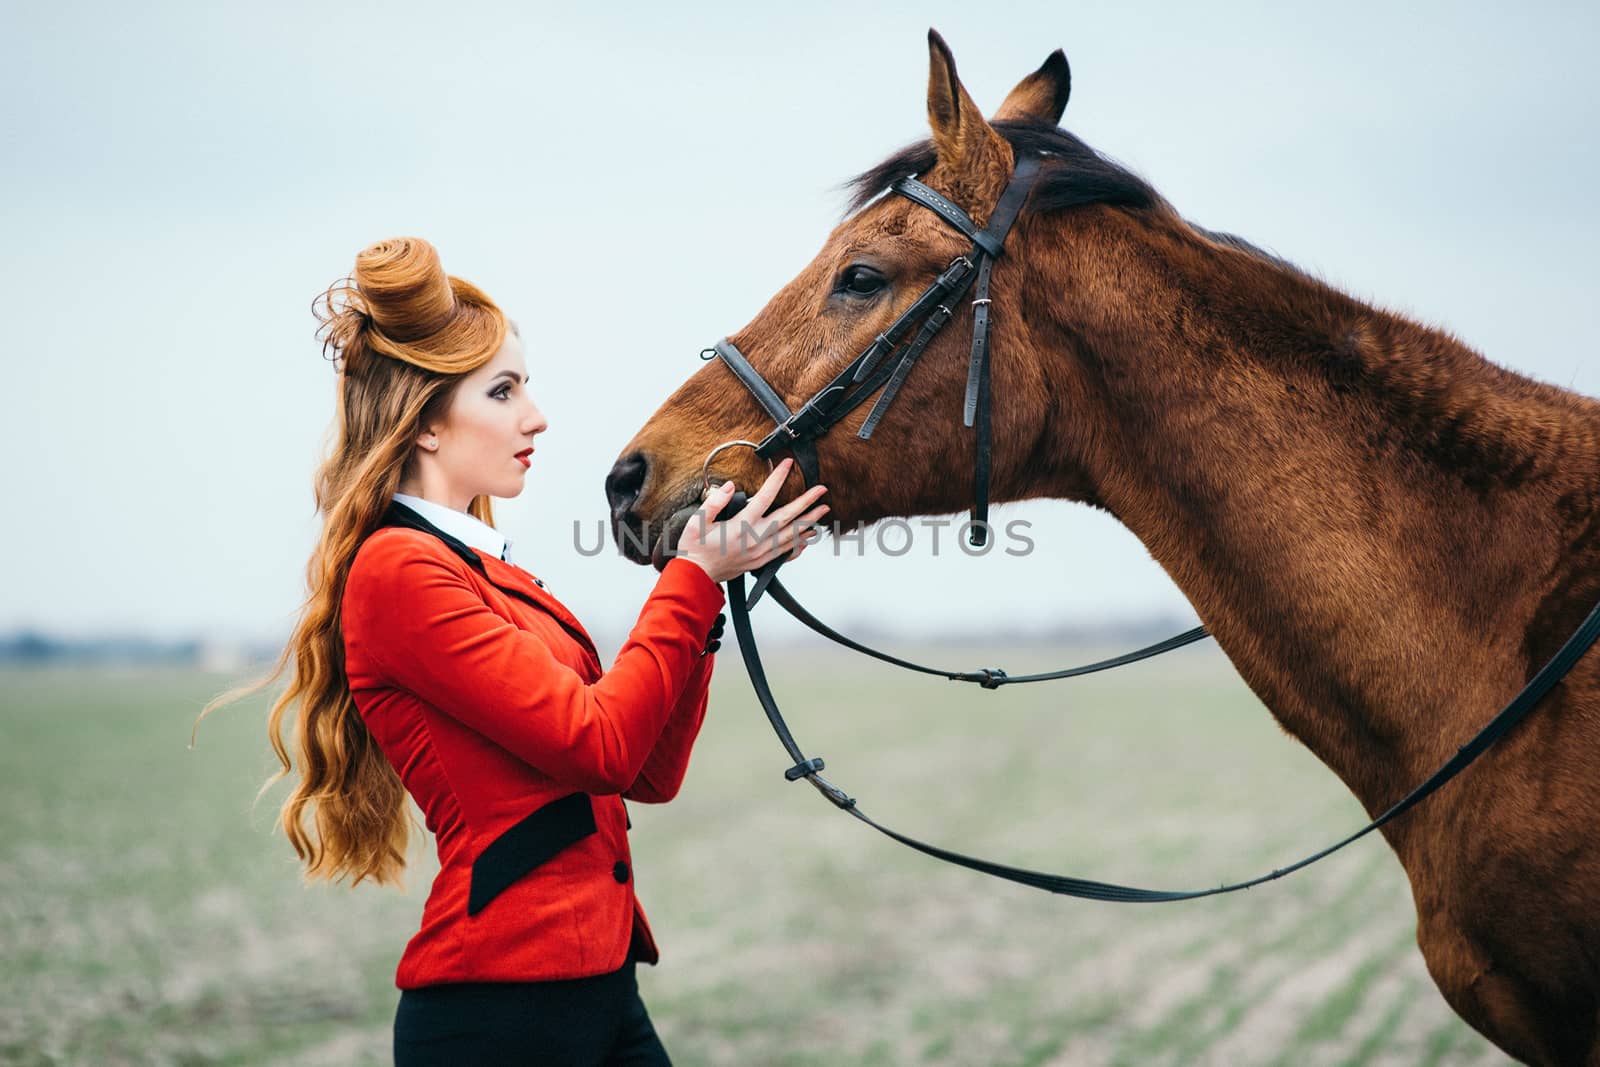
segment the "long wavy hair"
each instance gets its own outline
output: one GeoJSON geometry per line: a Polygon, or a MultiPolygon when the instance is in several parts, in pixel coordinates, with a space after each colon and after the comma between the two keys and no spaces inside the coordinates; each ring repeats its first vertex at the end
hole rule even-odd
{"type": "MultiPolygon", "coordinates": [[[[288,644],[265,677],[217,696],[202,709],[194,725],[214,709],[269,686],[288,669],[289,683],[270,708],[268,737],[281,766],[256,797],[299,768],[300,778],[281,808],[280,823],[304,866],[304,880],[399,883],[412,833],[407,794],[398,775],[365,727],[350,691],[345,669],[340,607],[350,566],[363,540],[375,530],[395,491],[414,471],[417,435],[443,416],[463,376],[493,358],[513,325],[482,291],[462,279],[446,275],[433,245],[415,237],[390,239],[367,247],[356,256],[354,272],[314,298],[318,337],[337,374],[337,400],[331,447],[314,474],[313,490],[322,528],[307,566],[307,593],[288,644]],[[284,719],[293,717],[293,737],[284,739],[284,719]]],[[[490,497],[479,494],[469,505],[470,514],[493,526],[490,497]]]]}

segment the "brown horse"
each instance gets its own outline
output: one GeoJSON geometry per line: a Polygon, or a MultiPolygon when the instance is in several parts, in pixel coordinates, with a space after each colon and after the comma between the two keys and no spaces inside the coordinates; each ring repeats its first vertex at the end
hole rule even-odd
{"type": "MultiPolygon", "coordinates": [[[[732,340],[794,409],[872,340],[969,242],[932,213],[900,197],[871,198],[898,176],[916,174],[984,224],[1020,153],[1044,154],[1044,169],[993,273],[993,494],[996,501],[1059,496],[1106,509],[1134,532],[1185,593],[1234,665],[1284,728],[1318,754],[1375,816],[1439,766],[1540,668],[1600,597],[1600,403],[1497,367],[1450,335],[1363,303],[1238,240],[1190,225],[1147,185],[1057,127],[1069,93],[1068,65],[1059,51],[1019,84],[987,122],[960,84],[949,49],[932,33],[928,111],[933,135],[860,176],[854,213],[833,231],[819,255],[732,340]]],[[[1410,877],[1426,965],[1452,1008],[1506,1052],[1530,1063],[1600,1065],[1600,796],[1600,652],[1588,654],[1531,716],[1444,790],[1382,831],[1410,877]]],[[[972,431],[961,426],[970,309],[963,309],[924,356],[870,441],[855,438],[865,405],[817,444],[833,520],[849,527],[886,517],[962,512],[971,498],[972,431]]],[[[714,360],[682,385],[628,444],[606,484],[619,527],[658,529],[684,518],[699,498],[702,461],[719,442],[763,436],[773,425],[727,367],[714,360]]],[[[766,471],[746,448],[720,452],[713,471],[753,489],[766,471]]]]}

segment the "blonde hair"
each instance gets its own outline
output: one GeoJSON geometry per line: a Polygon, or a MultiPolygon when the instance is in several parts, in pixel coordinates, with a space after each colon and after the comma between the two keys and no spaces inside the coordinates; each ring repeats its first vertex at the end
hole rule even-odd
{"type": "MultiPolygon", "coordinates": [[[[313,301],[324,357],[332,360],[338,378],[334,444],[315,472],[313,489],[323,525],[307,566],[307,595],[289,641],[268,675],[218,696],[201,709],[194,728],[209,711],[266,687],[289,669],[289,683],[270,708],[268,737],[282,768],[265,782],[257,798],[299,766],[300,778],[282,806],[280,823],[305,868],[304,879],[399,882],[410,837],[407,795],[398,775],[369,733],[351,695],[344,663],[340,608],[348,572],[362,541],[377,527],[397,487],[413,472],[415,440],[422,428],[442,416],[461,377],[492,359],[504,342],[509,320],[482,291],[462,279],[445,275],[435,248],[415,237],[382,241],[359,252],[353,274],[328,288],[313,301]],[[292,710],[294,758],[282,734],[283,720],[292,710]]],[[[469,513],[492,526],[491,498],[481,495],[470,501],[469,513]]]]}

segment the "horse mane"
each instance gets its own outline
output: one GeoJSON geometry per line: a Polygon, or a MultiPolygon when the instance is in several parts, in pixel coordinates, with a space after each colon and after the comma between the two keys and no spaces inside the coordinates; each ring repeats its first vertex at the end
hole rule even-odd
{"type": "MultiPolygon", "coordinates": [[[[1012,146],[1014,153],[1046,156],[1050,164],[1040,173],[1027,205],[1029,214],[1047,214],[1086,205],[1104,205],[1133,209],[1164,209],[1178,215],[1149,183],[1123,165],[1106,156],[1066,130],[1023,121],[999,121],[992,126],[1012,146]]],[[[926,174],[936,164],[936,152],[930,139],[904,147],[883,161],[844,183],[851,195],[846,214],[860,210],[900,178],[926,174]]],[[[1185,224],[1207,239],[1302,275],[1306,273],[1294,264],[1234,234],[1212,230],[1184,219],[1185,224]]]]}
{"type": "MultiPolygon", "coordinates": [[[[1164,205],[1162,198],[1146,181],[1063,129],[1033,123],[1002,121],[993,126],[1018,154],[1044,155],[1051,163],[1039,175],[1028,203],[1031,212],[1048,213],[1077,206],[1100,204],[1139,209],[1164,205]]],[[[853,214],[900,178],[928,173],[934,167],[937,156],[931,140],[923,140],[905,147],[845,184],[852,194],[847,211],[853,214]]]]}

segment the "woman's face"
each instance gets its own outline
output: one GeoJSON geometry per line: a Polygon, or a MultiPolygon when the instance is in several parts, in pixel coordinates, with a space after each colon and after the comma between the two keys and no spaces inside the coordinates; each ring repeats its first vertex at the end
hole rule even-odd
{"type": "Polygon", "coordinates": [[[487,363],[466,375],[454,391],[443,421],[426,428],[419,439],[420,460],[425,469],[421,481],[434,493],[443,495],[448,506],[464,512],[477,494],[509,499],[520,495],[531,458],[535,435],[546,430],[548,423],[528,391],[523,350],[516,334],[508,330],[503,346],[487,363]]]}

